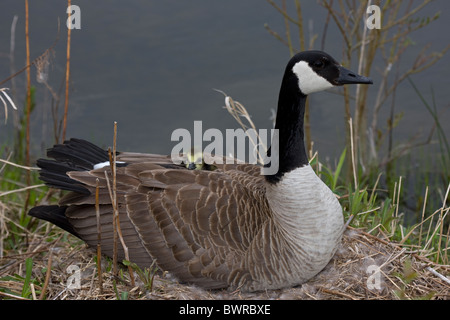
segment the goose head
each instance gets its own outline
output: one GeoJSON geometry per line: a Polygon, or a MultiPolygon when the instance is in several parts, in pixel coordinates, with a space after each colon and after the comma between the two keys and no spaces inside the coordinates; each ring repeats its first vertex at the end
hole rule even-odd
{"type": "Polygon", "coordinates": [[[369,78],[353,72],[339,64],[335,59],[325,52],[319,51],[306,51],[298,53],[289,62],[286,69],[286,75],[296,79],[290,79],[298,84],[299,92],[304,95],[308,95],[311,93],[326,90],[337,86],[341,86],[345,84],[371,84],[374,82],[369,78]]]}
{"type": "Polygon", "coordinates": [[[271,170],[264,169],[267,181],[275,183],[281,180],[284,174],[309,163],[304,144],[304,130],[303,126],[305,107],[307,96],[312,93],[347,84],[373,84],[371,79],[353,72],[344,67],[328,54],[321,51],[304,51],[293,56],[288,63],[282,81],[279,96],[275,127],[278,131],[278,142],[272,140],[272,147],[266,152],[271,161],[264,168],[273,166],[279,170],[275,173],[271,170]]]}

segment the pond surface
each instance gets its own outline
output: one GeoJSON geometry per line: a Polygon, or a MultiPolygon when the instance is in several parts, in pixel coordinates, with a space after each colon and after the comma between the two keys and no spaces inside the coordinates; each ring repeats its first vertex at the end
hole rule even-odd
{"type": "MultiPolygon", "coordinates": [[[[203,128],[238,128],[237,122],[223,109],[223,96],[212,89],[220,89],[245,105],[258,128],[272,128],[271,110],[276,108],[280,81],[289,57],[288,49],[268,33],[264,26],[265,22],[278,33],[284,34],[284,22],[280,14],[264,0],[226,1],[189,0],[140,1],[72,0],[81,10],[81,30],[72,30],[71,53],[71,88],[67,137],[78,137],[88,139],[103,146],[112,145],[113,122],[118,121],[118,149],[144,152],[169,153],[176,142],[170,141],[171,133],[178,128],[193,130],[194,120],[203,120],[203,128]]],[[[32,60],[52,45],[57,35],[58,16],[61,22],[61,30],[49,70],[49,83],[57,93],[64,79],[66,51],[66,0],[32,0],[30,4],[30,35],[32,60]]],[[[314,144],[322,156],[335,157],[341,152],[345,141],[343,99],[331,92],[309,97],[312,105],[311,122],[314,144]]],[[[24,1],[2,0],[0,15],[0,80],[10,75],[10,63],[7,55],[10,49],[10,27],[14,15],[18,15],[15,46],[15,70],[25,66],[24,1]]],[[[400,87],[396,99],[396,111],[405,113],[394,134],[398,143],[418,134],[418,138],[425,139],[433,124],[433,120],[406,80],[400,87]]],[[[413,79],[427,100],[431,102],[433,89],[441,121],[450,137],[450,93],[448,89],[450,69],[448,54],[445,58],[413,79]]],[[[426,28],[413,34],[415,43],[402,60],[406,68],[424,46],[430,43],[432,50],[442,50],[449,42],[450,1],[435,1],[420,13],[421,17],[431,16],[441,10],[441,18],[426,28]]],[[[36,108],[32,116],[34,152],[39,153],[54,143],[51,115],[51,95],[44,85],[35,81],[36,69],[32,68],[33,83],[37,86],[36,108]]],[[[321,36],[327,12],[313,1],[303,1],[305,25],[321,36]]],[[[330,23],[325,50],[339,60],[342,56],[342,38],[330,23]]],[[[22,108],[24,102],[25,72],[15,79],[16,103],[22,108]]],[[[0,143],[11,140],[13,120],[0,124],[0,143]]],[[[375,84],[372,89],[369,110],[371,112],[383,66],[371,69],[375,84]]],[[[384,127],[383,117],[388,116],[391,100],[382,109],[380,124],[384,127]]],[[[60,101],[60,113],[65,104],[60,101]]],[[[10,81],[3,86],[12,87],[10,81]]],[[[320,48],[320,40],[314,48],[320,48]]]]}

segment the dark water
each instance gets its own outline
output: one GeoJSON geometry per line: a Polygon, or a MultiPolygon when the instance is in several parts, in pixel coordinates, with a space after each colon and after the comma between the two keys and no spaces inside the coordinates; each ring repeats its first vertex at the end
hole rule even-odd
{"type": "MultiPolygon", "coordinates": [[[[145,152],[168,153],[176,143],[169,140],[172,130],[179,128],[193,129],[194,120],[203,120],[203,128],[236,128],[237,124],[223,108],[223,96],[212,89],[221,89],[244,104],[259,128],[272,128],[270,108],[276,108],[280,80],[289,56],[289,51],[263,28],[265,23],[280,34],[284,34],[284,21],[277,11],[264,0],[226,1],[193,0],[137,1],[78,0],[71,3],[81,7],[81,30],[72,30],[70,111],[67,136],[85,138],[104,146],[112,145],[113,121],[118,121],[119,149],[145,152]]],[[[57,92],[64,78],[66,35],[66,0],[31,0],[30,5],[30,34],[32,59],[38,56],[52,44],[57,34],[57,18],[61,18],[61,31],[49,72],[49,83],[57,92]]],[[[325,93],[309,97],[313,107],[311,117],[313,139],[322,156],[335,157],[342,149],[345,138],[343,100],[334,94],[325,93]]],[[[434,122],[408,83],[404,82],[400,87],[396,99],[396,112],[404,112],[403,118],[394,133],[398,143],[417,135],[424,140],[434,122]]],[[[19,69],[25,64],[24,1],[0,0],[0,80],[10,75],[9,62],[10,26],[15,13],[19,16],[16,35],[15,68],[19,69]]],[[[441,18],[428,27],[413,34],[415,44],[405,54],[401,68],[406,69],[423,47],[430,42],[432,50],[442,50],[449,42],[450,1],[434,1],[419,16],[430,16],[441,10],[441,18]]],[[[450,93],[448,89],[450,70],[448,54],[445,58],[413,79],[420,86],[425,97],[431,102],[431,87],[434,91],[436,104],[441,113],[441,121],[450,136],[450,93]]],[[[33,83],[37,85],[36,106],[32,119],[34,152],[40,153],[41,148],[53,144],[50,109],[51,97],[47,89],[33,79],[33,83]]],[[[320,49],[320,38],[327,12],[313,1],[302,1],[306,25],[320,35],[315,47],[320,49]]],[[[330,24],[325,50],[339,60],[342,56],[342,39],[334,26],[330,24]]],[[[11,140],[12,118],[4,125],[1,105],[0,144],[11,140]]],[[[22,109],[24,99],[25,73],[16,78],[17,91],[16,102],[22,109]]],[[[370,114],[378,87],[377,82],[383,66],[371,69],[375,84],[371,89],[370,114]]],[[[381,111],[380,126],[385,127],[384,117],[389,113],[390,100],[381,111]]],[[[12,87],[10,81],[3,86],[12,87]]],[[[33,66],[32,73],[34,78],[36,73],[33,66]]]]}

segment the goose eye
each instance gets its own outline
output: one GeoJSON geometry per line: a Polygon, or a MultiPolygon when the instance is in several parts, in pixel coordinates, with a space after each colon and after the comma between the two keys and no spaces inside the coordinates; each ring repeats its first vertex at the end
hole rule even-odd
{"type": "Polygon", "coordinates": [[[313,64],[315,68],[321,69],[325,66],[325,62],[321,60],[318,60],[313,63],[313,64]]]}

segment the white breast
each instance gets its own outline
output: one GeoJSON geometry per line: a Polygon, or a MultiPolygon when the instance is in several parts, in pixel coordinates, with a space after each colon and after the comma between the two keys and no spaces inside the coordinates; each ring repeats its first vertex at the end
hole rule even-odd
{"type": "Polygon", "coordinates": [[[309,165],[307,165],[285,174],[279,183],[267,187],[267,198],[274,215],[274,219],[287,242],[294,248],[297,259],[292,262],[292,268],[298,268],[303,278],[309,278],[321,271],[333,256],[341,239],[344,224],[341,206],[332,192],[320,179],[309,165]]]}

